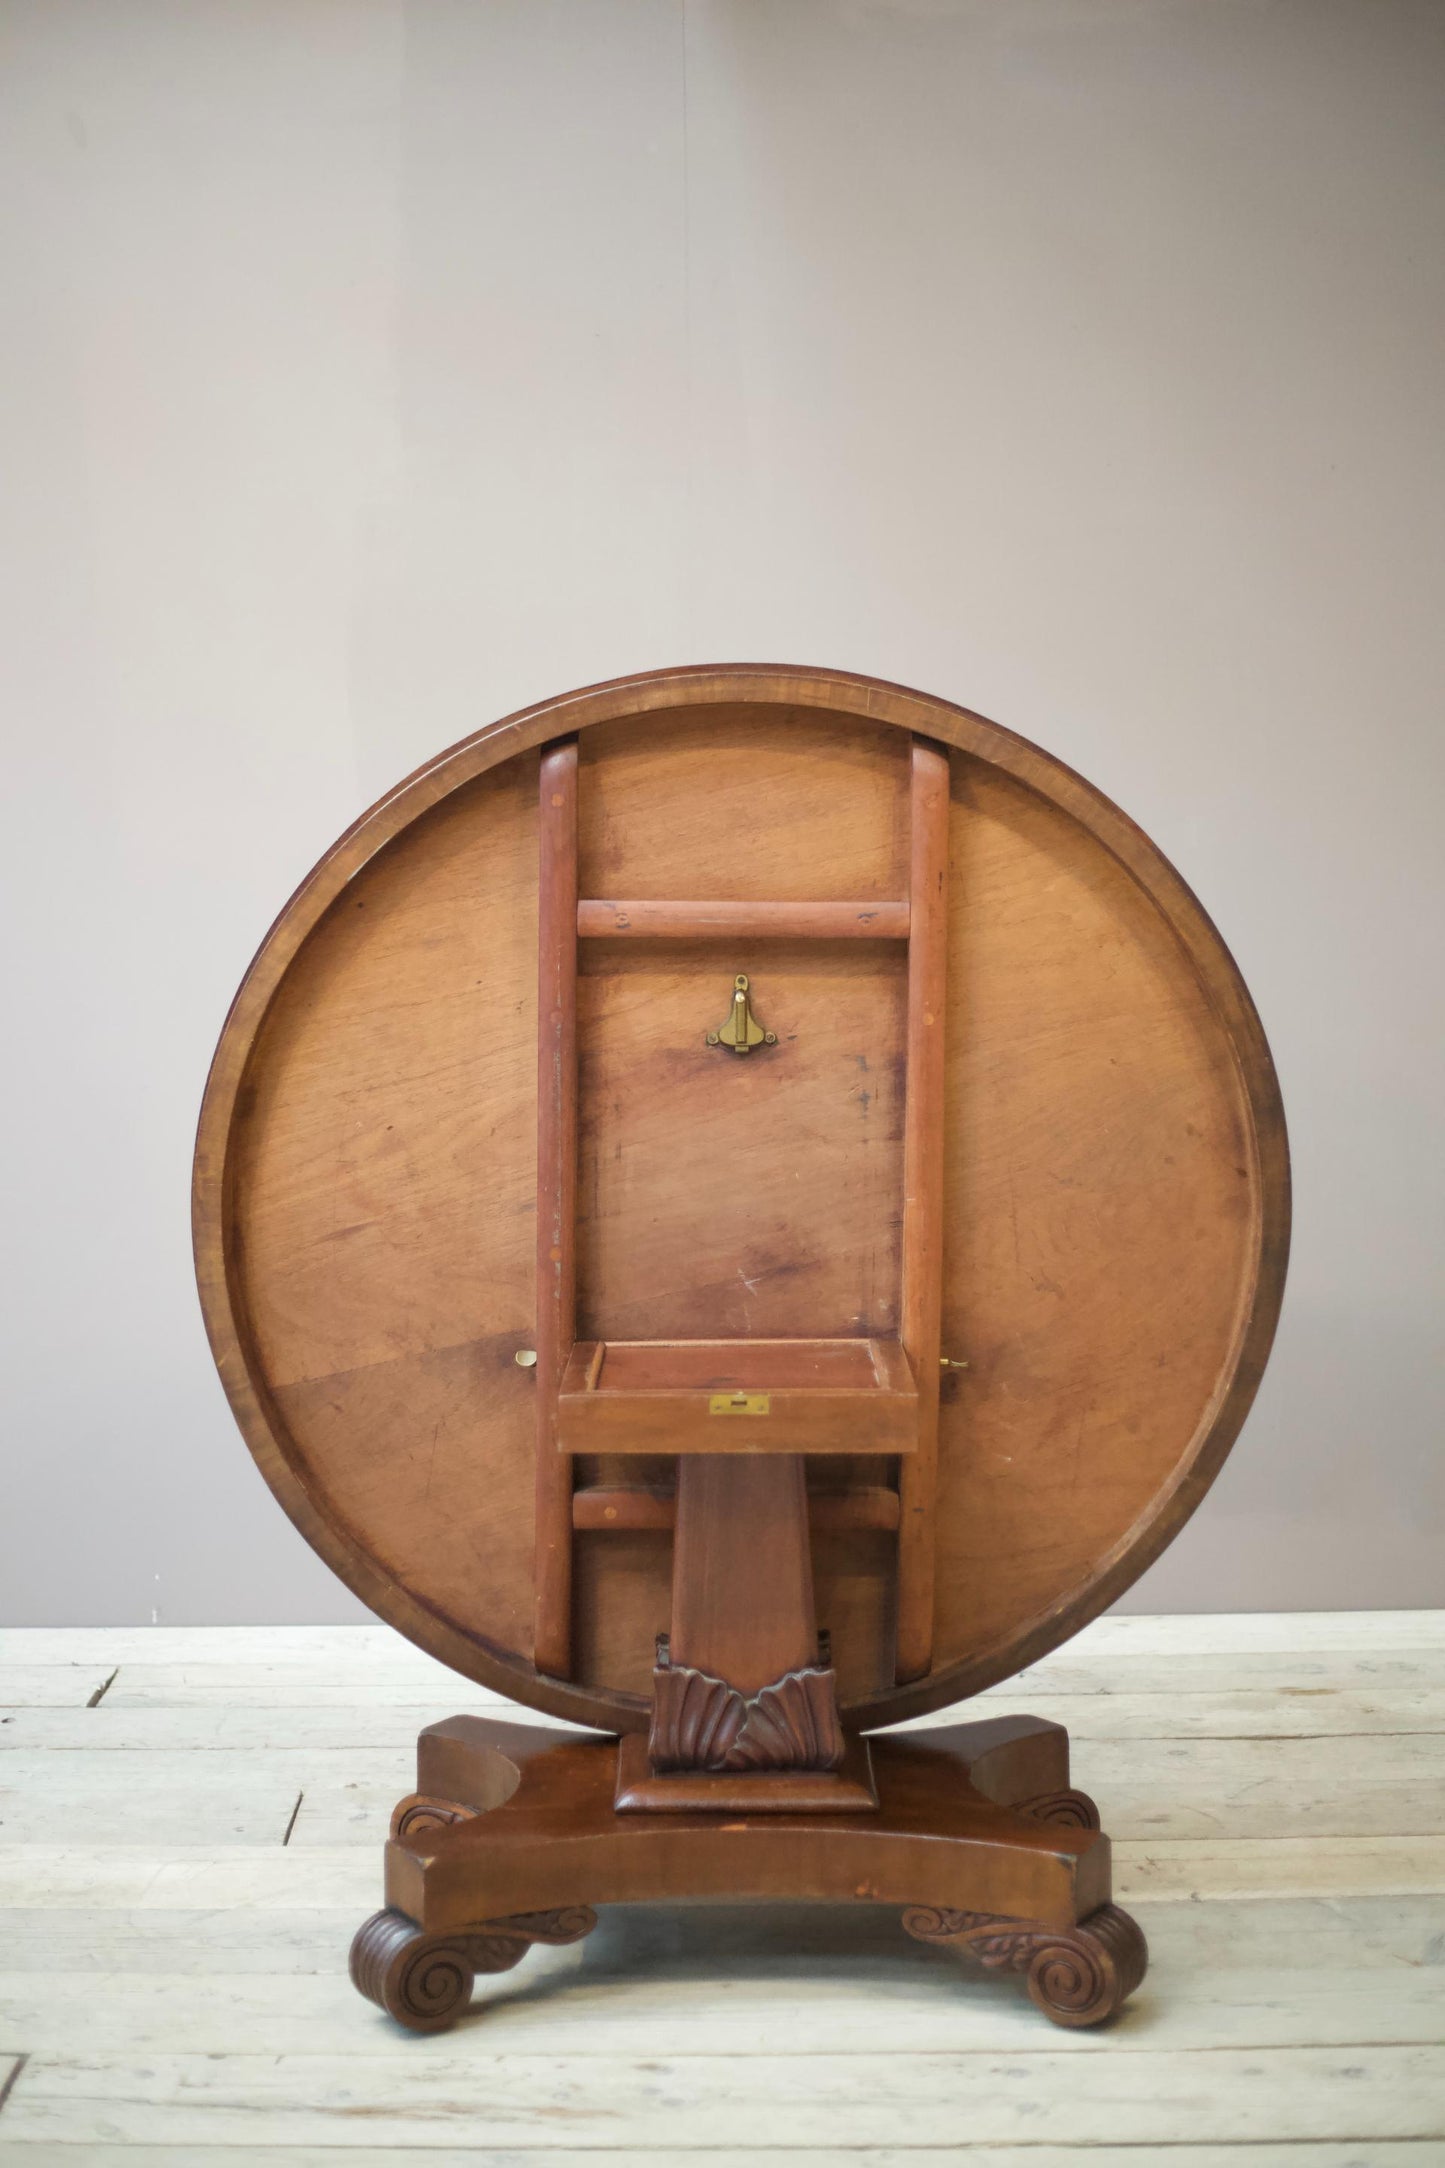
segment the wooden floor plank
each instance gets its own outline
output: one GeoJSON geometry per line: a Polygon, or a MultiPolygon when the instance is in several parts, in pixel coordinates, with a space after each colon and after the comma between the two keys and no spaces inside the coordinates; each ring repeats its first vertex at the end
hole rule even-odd
{"type": "MultiPolygon", "coordinates": [[[[105,1691],[115,1674],[115,1667],[93,1664],[60,1663],[0,1664],[0,1727],[11,1710],[38,1708],[84,1708],[105,1691]]],[[[0,1743],[5,1734],[0,1728],[0,1743]]]]}
{"type": "MultiPolygon", "coordinates": [[[[0,1843],[94,1842],[100,1831],[117,1843],[281,1844],[306,1774],[318,1769],[318,1758],[302,1754],[209,1756],[183,1750],[109,1753],[99,1749],[58,1752],[37,1749],[0,1752],[0,1843]]],[[[345,1823],[346,1791],[342,1754],[325,1762],[329,1819],[338,1826],[345,1823]]],[[[412,1756],[386,1758],[368,1775],[367,1812],[373,1835],[380,1825],[371,1809],[379,1786],[393,1783],[393,1771],[406,1778],[412,1756]]]]}
{"type": "Polygon", "coordinates": [[[206,1976],[223,1972],[264,1974],[343,1973],[354,1927],[382,1901],[378,1877],[360,1908],[256,1911],[240,1907],[218,1914],[211,1910],[116,1910],[93,1922],[83,1909],[0,1909],[0,1941],[7,1971],[87,1973],[101,1967],[116,1977],[138,1973],[206,1976]]]}
{"type": "Polygon", "coordinates": [[[250,1707],[271,1710],[369,1707],[380,1713],[399,1706],[410,1713],[423,1708],[431,1712],[426,1720],[470,1710],[516,1717],[524,1714],[519,1705],[489,1692],[440,1665],[324,1661],[316,1663],[218,1663],[126,1664],[119,1667],[105,1700],[117,1708],[250,1707]]]}
{"type": "MultiPolygon", "coordinates": [[[[141,1907],[88,1911],[82,1906],[13,1908],[0,1912],[0,1937],[6,1973],[92,1972],[203,1977],[261,1973],[341,1975],[351,1934],[380,1899],[379,1874],[358,1905],[141,1907]]],[[[832,1962],[866,2005],[879,1969],[919,1990],[943,1992],[967,1973],[949,1953],[924,1949],[902,1934],[895,1909],[860,1907],[610,1908],[584,1948],[586,1965],[609,1962],[609,1952],[625,1949],[641,1980],[702,1980],[704,1994],[732,1992],[735,1978],[796,1974],[801,1996],[816,1965],[832,1962]]],[[[1385,1897],[1365,1899],[1251,1899],[1213,1904],[1134,1902],[1131,1907],[1150,1940],[1156,1988],[1160,1968],[1286,1972],[1440,1970],[1445,1949],[1445,1897],[1385,1897]]],[[[536,1951],[507,1983],[527,1992],[557,1960],[536,1951]]]]}
{"type": "MultiPolygon", "coordinates": [[[[1041,2145],[995,2147],[944,2142],[921,2149],[841,2144],[776,2151],[772,2148],[690,2147],[667,2156],[649,2148],[646,2168],[669,2168],[683,2160],[692,2168],[840,2168],[1009,2168],[1442,2168],[1437,2141],[1375,2140],[1364,2144],[1348,2141],[1311,2143],[1307,2156],[1294,2142],[1149,2147],[1041,2145]]],[[[191,2146],[32,2142],[8,2148],[0,2139],[0,2157],[22,2168],[186,2168],[281,2168],[441,2168],[533,2168],[544,2158],[548,2168],[590,2168],[637,2156],[628,2148],[564,2146],[546,2151],[488,2148],[484,2156],[473,2147],[454,2147],[442,2141],[415,2146],[208,2144],[200,2154],[191,2146]]]]}
{"type": "MultiPolygon", "coordinates": [[[[347,1701],[336,1695],[325,1705],[232,1702],[222,1695],[170,1704],[139,1701],[119,1691],[119,1677],[99,1707],[37,1703],[0,1714],[0,1748],[225,1749],[248,1752],[301,1746],[358,1747],[411,1744],[420,1728],[452,1714],[497,1714],[502,1705],[459,1691],[442,1700],[378,1703],[358,1690],[347,1701]]],[[[1189,1695],[1124,1693],[1028,1698],[1028,1713],[1066,1725],[1073,1739],[1190,1741],[1219,1739],[1445,1735],[1445,1686],[1366,1690],[1321,1689],[1307,1695],[1284,1689],[1189,1695]]],[[[581,1731],[535,1713],[506,1708],[510,1719],[581,1731]]],[[[904,1730],[930,1728],[936,1717],[904,1730]]],[[[975,1705],[987,1714],[993,1703],[975,1705]]]]}
{"type": "MultiPolygon", "coordinates": [[[[1435,1684],[1362,1689],[1331,1686],[1303,1692],[1295,1686],[1182,1694],[1173,1689],[1155,1692],[1055,1695],[1039,1692],[1003,1697],[1034,1715],[1065,1725],[1074,1740],[1195,1739],[1445,1734],[1445,1687],[1435,1684]]],[[[37,1723],[63,1718],[65,1711],[34,1711],[37,1723]]]]}
{"type": "MultiPolygon", "coordinates": [[[[976,1699],[987,1708],[1029,1709],[1045,1700],[1156,1695],[1181,1701],[1196,1695],[1275,1694],[1306,1701],[1339,1693],[1434,1695],[1437,1722],[1442,1668],[1439,1651],[1333,1651],[1323,1655],[1181,1652],[1166,1656],[1127,1651],[1094,1658],[1075,1644],[976,1699]]],[[[196,1659],[170,1662],[128,1661],[119,1666],[106,1696],[107,1705],[168,1707],[215,1702],[269,1707],[373,1706],[511,1708],[516,1706],[413,1651],[397,1637],[397,1648],[380,1657],[368,1654],[251,1662],[196,1659]]],[[[36,1664],[25,1668],[38,1674],[65,1667],[36,1664]]]]}
{"type": "MultiPolygon", "coordinates": [[[[400,1738],[393,1747],[313,1745],[207,1753],[193,1747],[17,1749],[0,1754],[0,1842],[89,1842],[96,1833],[97,1802],[104,1802],[107,1832],[118,1842],[280,1843],[299,1799],[292,1840],[306,1845],[375,1844],[383,1834],[393,1805],[414,1783],[412,1748],[400,1738]]],[[[1075,1781],[1099,1801],[1115,1839],[1425,1836],[1445,1834],[1445,1733],[1399,1737],[1187,1740],[1079,1740],[1073,1763],[1075,1781]]]]}
{"type": "Polygon", "coordinates": [[[1314,1654],[1329,1650],[1410,1649],[1445,1650],[1445,1610],[1412,1610],[1145,1615],[1114,1612],[1094,1621],[1071,1644],[1095,1655],[1144,1650],[1154,1653],[1193,1652],[1302,1651],[1314,1654]]]}
{"type": "MultiPolygon", "coordinates": [[[[51,1661],[43,1655],[51,1640],[33,1640],[34,1661],[8,1667],[17,1689],[5,1691],[6,1670],[0,1666],[0,1705],[45,1705],[71,1699],[44,1675],[86,1669],[95,1686],[115,1672],[105,1700],[114,1706],[177,1706],[192,1702],[247,1703],[266,1707],[395,1704],[453,1709],[514,1706],[422,1654],[387,1629],[330,1629],[309,1654],[296,1629],[194,1629],[186,1639],[171,1630],[171,1657],[127,1657],[115,1667],[58,1660],[70,1636],[55,1636],[51,1661]],[[229,1654],[219,1636],[234,1631],[241,1641],[229,1654]],[[211,1653],[194,1645],[197,1635],[209,1635],[211,1653]],[[277,1637],[269,1647],[256,1641],[261,1633],[277,1637]]],[[[1344,1694],[1404,1693],[1435,1696],[1432,1714],[1409,1725],[1438,1724],[1442,1666],[1438,1648],[1301,1651],[1179,1649],[1163,1654],[1127,1647],[1096,1654],[1088,1632],[1054,1655],[978,1698],[984,1705],[1026,1709],[1051,1699],[1153,1695],[1180,1700],[1192,1696],[1272,1693],[1306,1702],[1344,1694]]]]}
{"type": "Polygon", "coordinates": [[[388,1662],[446,1670],[387,1625],[374,1621],[348,1626],[174,1626],[0,1627],[0,1663],[94,1663],[110,1669],[130,1661],[205,1664],[213,1660],[235,1663],[298,1663],[309,1667],[325,1661],[372,1666],[388,1662]]]}
{"type": "MultiPolygon", "coordinates": [[[[413,1757],[418,1730],[446,1716],[469,1713],[499,1715],[499,1708],[454,1695],[449,1703],[378,1707],[356,1700],[347,1705],[318,1708],[231,1707],[221,1701],[178,1707],[111,1705],[109,1696],[97,1709],[37,1707],[14,1710],[0,1733],[0,1776],[5,1751],[217,1753],[251,1754],[313,1750],[388,1752],[413,1757]]],[[[580,1727],[561,1724],[530,1711],[506,1709],[507,1720],[591,1736],[580,1727]]]]}
{"type": "MultiPolygon", "coordinates": [[[[1074,1781],[1099,1801],[1112,1837],[1122,1841],[1151,1838],[1436,1835],[1445,1833],[1445,1735],[1418,1734],[1402,1738],[1175,1741],[1080,1740],[1073,1761],[1074,1781]]],[[[277,1750],[267,1762],[291,1768],[305,1794],[294,1832],[295,1841],[312,1844],[374,1841],[397,1797],[402,1755],[319,1749],[310,1756],[277,1750]]],[[[129,1767],[140,1768],[147,1756],[128,1756],[129,1767]]],[[[204,1769],[195,1768],[190,1781],[205,1783],[204,1769]]]]}
{"type": "Polygon", "coordinates": [[[1193,1838],[1124,1840],[1113,1843],[1114,1887],[1120,1902],[1130,1905],[1145,1899],[1197,1902],[1240,1897],[1274,1898],[1437,1893],[1445,1890],[1445,1836],[1403,1837],[1381,1835],[1372,1837],[1193,1838]]]}
{"type": "MultiPolygon", "coordinates": [[[[1176,1657],[1187,1663],[1212,1655],[1252,1656],[1297,1653],[1312,1660],[1336,1650],[1357,1657],[1380,1652],[1445,1652],[1444,1609],[1371,1612],[1150,1615],[1110,1614],[1088,1626],[1048,1663],[1114,1661],[1140,1655],[1176,1657]]],[[[453,1676],[390,1628],[374,1622],[354,1625],[308,1626],[0,1628],[0,1664],[91,1663],[109,1670],[123,1664],[292,1663],[309,1668],[328,1661],[349,1666],[409,1666],[453,1676]]]]}
{"type": "MultiPolygon", "coordinates": [[[[1334,1692],[1410,1691],[1436,1694],[1442,1685],[1442,1657],[1439,1649],[1340,1648],[1323,1651],[1174,1650],[1166,1654],[1130,1648],[1099,1652],[1083,1636],[979,1698],[1028,1709],[1038,1697],[1172,1695],[1181,1701],[1199,1694],[1276,1693],[1305,1700],[1334,1692]]],[[[292,1667],[291,1676],[300,1679],[301,1667],[292,1667]]]]}
{"type": "Polygon", "coordinates": [[[1236,1838],[1433,1835],[1445,1832],[1445,1734],[1372,1739],[1080,1740],[1070,1762],[1074,1782],[1101,1802],[1111,1834],[1119,1839],[1224,1835],[1236,1838]]]}
{"type": "MultiPolygon", "coordinates": [[[[752,2058],[892,2052],[919,2056],[969,2052],[1153,2055],[1186,2051],[1439,2043],[1445,2039],[1445,1967],[1400,1965],[1231,1967],[1205,1962],[1188,1936],[1157,1937],[1154,1974],[1117,2022],[1103,2031],[1047,2032],[1018,1982],[986,1975],[954,1958],[912,1953],[895,1923],[888,1938],[874,1928],[848,1938],[804,1932],[788,1950],[745,1943],[725,1951],[698,1930],[662,1960],[633,1922],[611,1922],[586,1950],[537,1952],[520,1971],[480,1982],[474,2012],[449,2036],[448,2055],[565,2053],[569,2058],[645,2056],[665,2040],[667,2055],[752,2058]]],[[[357,1999],[340,1962],[342,1935],[323,1969],[306,1972],[131,1972],[40,1969],[0,1973],[0,2039],[26,2052],[72,2057],[138,2057],[160,2052],[285,2054],[304,2042],[306,2053],[415,2061],[415,2041],[357,1999]]]]}
{"type": "Polygon", "coordinates": [[[0,1845],[0,1907],[103,1912],[117,1909],[246,1910],[334,1908],[370,1902],[380,1885],[380,1857],[355,1846],[309,1847],[269,1845],[222,1847],[135,1845],[0,1845]]]}
{"type": "Polygon", "coordinates": [[[439,2041],[416,2041],[354,1997],[343,1971],[351,1931],[379,1899],[380,1839],[393,1799],[411,1786],[414,1729],[440,1716],[499,1705],[383,1628],[8,1630],[0,1635],[0,2076],[19,2070],[0,2120],[0,2159],[31,2167],[335,2168],[348,2157],[378,2168],[632,2159],[894,2168],[914,2159],[1031,2168],[1445,2168],[1445,1612],[1108,1620],[981,1701],[979,1712],[1024,1707],[1070,1725],[1077,1781],[1100,1797],[1115,1843],[1116,1891],[1142,1921],[1154,1955],[1147,1983],[1116,2024],[1098,2033],[1059,2034],[1007,1983],[909,1941],[884,1908],[627,1908],[607,1913],[594,1937],[479,1985],[479,2014],[439,2041]]]}
{"type": "Polygon", "coordinates": [[[1306,2048],[1159,2053],[1147,2059],[1147,2086],[1128,2082],[1140,2060],[1051,2047],[1036,2052],[774,2056],[759,2060],[661,2055],[633,2058],[421,2053],[402,2058],[157,2054],[138,2059],[34,2056],[22,2068],[6,2108],[8,2140],[70,2138],[194,2146],[252,2141],[261,2125],[271,2143],[401,2146],[444,2135],[446,2143],[546,2153],[557,2141],[644,2153],[704,2144],[723,2131],[740,2148],[785,2151],[815,2145],[822,2119],[859,2146],[927,2147],[966,2129],[975,2144],[1032,2144],[1066,2137],[1075,2146],[1323,2140],[1407,2138],[1445,2143],[1445,2107],[1438,2050],[1411,2045],[1354,2047],[1348,2053],[1306,2048]]]}

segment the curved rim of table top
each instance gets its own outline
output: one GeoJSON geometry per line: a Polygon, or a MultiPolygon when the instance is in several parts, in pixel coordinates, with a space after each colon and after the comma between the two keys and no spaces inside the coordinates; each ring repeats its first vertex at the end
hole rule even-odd
{"type": "Polygon", "coordinates": [[[929,1714],[1007,1678],[1062,1644],[1105,1609],[1160,1555],[1202,1500],[1240,1430],[1266,1365],[1282,1302],[1290,1234],[1290,1174],[1284,1113],[1273,1061],[1251,997],[1225,943],[1190,889],[1147,835],[1100,791],[1035,744],[967,709],[886,681],[822,669],[754,664],[664,669],[581,688],[495,721],[418,768],[358,818],[308,874],[270,928],[232,1003],[213,1059],[200,1114],[193,1177],[193,1233],[199,1291],[212,1351],[238,1425],[270,1488],[307,1541],[364,1603],[424,1650],[480,1684],[556,1716],[604,1729],[645,1729],[645,1698],[547,1677],[516,1655],[456,1626],[394,1579],[312,1497],[290,1456],[288,1433],[249,1347],[228,1259],[228,1149],[238,1092],[268,1007],[303,942],[351,879],[417,817],[483,772],[547,741],[607,721],[705,706],[750,704],[817,709],[919,732],[996,767],[1075,819],[1115,858],[1168,922],[1231,1046],[1249,1116],[1256,1206],[1253,1286],[1230,1353],[1176,1475],[1088,1577],[1008,1638],[842,1712],[851,1731],[929,1714]]]}

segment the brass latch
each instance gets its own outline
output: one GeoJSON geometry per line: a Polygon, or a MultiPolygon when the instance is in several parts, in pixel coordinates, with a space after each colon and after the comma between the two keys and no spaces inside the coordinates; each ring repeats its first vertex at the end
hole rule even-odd
{"type": "Polygon", "coordinates": [[[712,1395],[709,1400],[709,1414],[714,1415],[767,1415],[770,1411],[770,1395],[765,1393],[749,1393],[743,1390],[712,1395]]]}
{"type": "Polygon", "coordinates": [[[729,1016],[718,1030],[708,1033],[706,1043],[710,1046],[724,1045],[740,1055],[747,1055],[758,1045],[776,1045],[776,1034],[761,1027],[751,1009],[749,999],[749,978],[744,972],[735,977],[732,1006],[729,1016]]]}

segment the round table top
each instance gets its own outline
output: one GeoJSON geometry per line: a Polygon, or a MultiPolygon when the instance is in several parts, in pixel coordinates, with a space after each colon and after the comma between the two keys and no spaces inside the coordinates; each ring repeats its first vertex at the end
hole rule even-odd
{"type": "MultiPolygon", "coordinates": [[[[1105,797],[1036,746],[960,707],[850,674],[751,666],[661,672],[575,692],[486,727],[391,791],[327,853],[273,926],[235,999],[208,1083],[195,1162],[195,1232],[201,1293],[217,1362],[248,1445],[289,1516],[349,1586],[404,1633],[472,1679],[555,1714],[612,1728],[644,1721],[656,1634],[668,1624],[671,1545],[664,1530],[576,1534],[572,1677],[544,1678],[532,1666],[535,1377],[516,1358],[535,1343],[539,747],[579,737],[579,882],[586,897],[885,901],[907,892],[909,733],[951,749],[943,1354],[939,1445],[933,1669],[904,1687],[891,1681],[894,1536],[876,1528],[818,1527],[813,1571],[849,1726],[875,1725],[953,1702],[1039,1658],[1112,1602],[1172,1539],[1217,1472],[1256,1391],[1279,1311],[1288,1241],[1288,1157],[1277,1082],[1255,1010],[1220,936],[1163,855],[1105,797]]],[[[886,941],[754,942],[745,956],[712,944],[587,940],[579,976],[578,1334],[590,1338],[871,1335],[897,1332],[906,944],[886,941]],[[733,1061],[705,1048],[740,968],[792,1064],[733,1061]]]]}

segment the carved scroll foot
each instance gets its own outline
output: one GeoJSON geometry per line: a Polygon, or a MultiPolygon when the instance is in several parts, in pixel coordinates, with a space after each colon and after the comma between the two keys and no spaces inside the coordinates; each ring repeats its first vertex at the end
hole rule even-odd
{"type": "Polygon", "coordinates": [[[364,1923],[354,1939],[349,1959],[352,1985],[409,2030],[427,2033],[445,2030],[468,2005],[477,1973],[499,1973],[515,1966],[533,1943],[566,1944],[582,1939],[596,1924],[596,1913],[580,1906],[548,1912],[521,1914],[446,1933],[427,1934],[407,1915],[395,1909],[380,1910],[364,1923]]]}
{"type": "Polygon", "coordinates": [[[902,1915],[905,1929],[920,1940],[945,1943],[978,1959],[986,1968],[1026,1972],[1028,1991],[1035,2005],[1056,2024],[1072,2027],[1093,2026],[1111,2017],[1144,1978],[1149,1954],[1143,1933],[1131,1916],[1113,1904],[1102,1906],[1074,1927],[1059,1929],[1001,1916],[926,1907],[911,1907],[902,1915]]]}
{"type": "Polygon", "coordinates": [[[477,1817],[480,1810],[464,1802],[415,1793],[400,1801],[392,1816],[390,1832],[393,1839],[403,1839],[430,1828],[449,1827],[477,1817]]]}
{"type": "Polygon", "coordinates": [[[1075,1789],[1062,1789],[1020,1802],[1014,1810],[1030,1819],[1063,1826],[1099,1831],[1101,1825],[1099,1810],[1090,1796],[1075,1789]]]}

